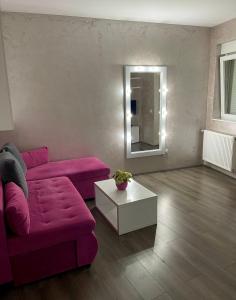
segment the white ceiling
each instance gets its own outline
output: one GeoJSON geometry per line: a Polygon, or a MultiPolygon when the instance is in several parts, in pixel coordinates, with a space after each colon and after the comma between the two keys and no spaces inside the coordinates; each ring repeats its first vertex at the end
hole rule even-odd
{"type": "Polygon", "coordinates": [[[236,0],[122,0],[38,0],[0,0],[0,6],[3,11],[36,13],[62,15],[101,18],[108,19],[121,20],[140,21],[161,23],[178,24],[188,25],[207,26],[211,27],[232,19],[236,17],[236,0]]]}

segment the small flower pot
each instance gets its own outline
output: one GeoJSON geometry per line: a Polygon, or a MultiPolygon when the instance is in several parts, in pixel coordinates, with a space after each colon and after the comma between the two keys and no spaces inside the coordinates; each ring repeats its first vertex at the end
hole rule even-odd
{"type": "Polygon", "coordinates": [[[117,189],[121,191],[127,190],[126,189],[128,185],[128,182],[124,182],[119,184],[116,183],[117,189]]]}

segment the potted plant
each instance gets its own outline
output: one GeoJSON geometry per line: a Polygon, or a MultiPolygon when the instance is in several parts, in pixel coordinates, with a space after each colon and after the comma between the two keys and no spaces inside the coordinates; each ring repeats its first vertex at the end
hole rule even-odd
{"type": "Polygon", "coordinates": [[[127,188],[128,182],[132,181],[130,179],[132,178],[132,174],[129,172],[124,171],[120,170],[117,170],[113,176],[114,179],[118,190],[125,190],[127,188]]]}

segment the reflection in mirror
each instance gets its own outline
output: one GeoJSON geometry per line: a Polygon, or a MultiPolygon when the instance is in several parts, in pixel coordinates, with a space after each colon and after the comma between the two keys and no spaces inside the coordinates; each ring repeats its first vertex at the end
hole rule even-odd
{"type": "Polygon", "coordinates": [[[160,95],[159,91],[160,87],[160,73],[131,73],[130,81],[131,87],[131,151],[134,152],[138,151],[158,149],[159,147],[159,121],[160,99],[160,95]]]}
{"type": "Polygon", "coordinates": [[[226,55],[221,57],[220,73],[221,81],[221,119],[236,121],[236,55],[234,54],[232,55],[226,55]]]}
{"type": "Polygon", "coordinates": [[[166,85],[166,67],[148,66],[125,66],[125,88],[126,92],[125,97],[126,119],[126,140],[127,156],[128,158],[164,154],[166,150],[165,147],[165,129],[166,107],[166,94],[167,90],[166,85]]]}

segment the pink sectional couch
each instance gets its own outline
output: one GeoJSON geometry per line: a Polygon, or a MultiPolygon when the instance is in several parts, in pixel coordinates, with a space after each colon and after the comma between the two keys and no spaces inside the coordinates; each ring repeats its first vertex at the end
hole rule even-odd
{"type": "Polygon", "coordinates": [[[8,283],[13,281],[15,285],[27,283],[78,267],[91,264],[96,255],[98,247],[96,238],[94,234],[95,220],[86,205],[83,199],[94,197],[94,189],[93,182],[108,178],[110,170],[104,163],[94,157],[90,157],[72,160],[53,162],[48,162],[47,148],[42,148],[40,156],[37,150],[28,152],[22,154],[28,169],[26,175],[29,192],[28,202],[30,217],[30,229],[29,234],[22,236],[18,236],[10,232],[6,225],[4,213],[4,194],[2,184],[0,180],[0,284],[8,283]]]}

